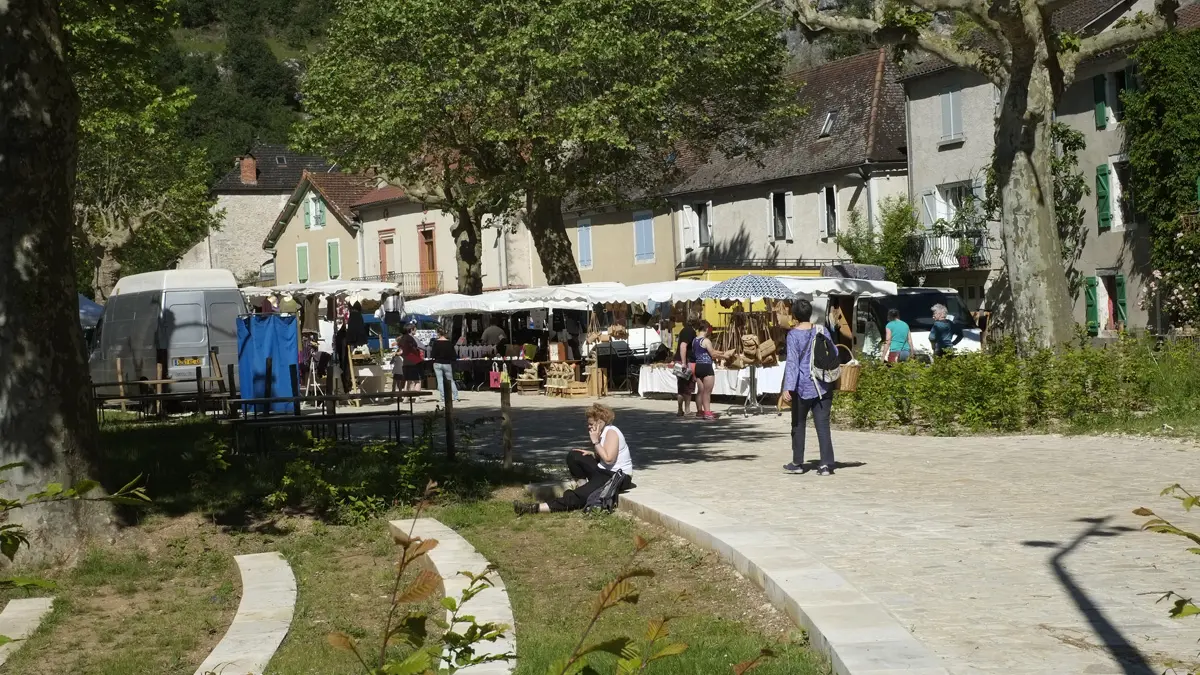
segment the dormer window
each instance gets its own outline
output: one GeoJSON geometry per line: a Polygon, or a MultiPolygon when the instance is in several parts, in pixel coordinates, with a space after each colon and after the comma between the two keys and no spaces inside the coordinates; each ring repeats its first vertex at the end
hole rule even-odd
{"type": "Polygon", "coordinates": [[[830,136],[837,117],[837,111],[828,112],[820,132],[819,138],[826,138],[830,136]]]}
{"type": "Polygon", "coordinates": [[[275,159],[277,165],[284,166],[286,166],[286,158],[283,156],[277,156],[275,159]]]}

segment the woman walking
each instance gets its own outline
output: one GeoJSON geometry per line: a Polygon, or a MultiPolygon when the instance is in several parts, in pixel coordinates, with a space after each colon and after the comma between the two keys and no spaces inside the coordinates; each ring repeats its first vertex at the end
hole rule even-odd
{"type": "Polygon", "coordinates": [[[453,343],[448,337],[444,328],[439,326],[436,337],[431,344],[431,354],[433,361],[433,371],[437,386],[439,398],[439,402],[445,402],[444,379],[449,379],[453,401],[457,403],[459,399],[459,394],[453,373],[453,366],[457,359],[457,354],[453,343]]]}
{"type": "Polygon", "coordinates": [[[692,351],[695,357],[695,378],[698,384],[697,403],[697,418],[709,420],[717,419],[711,409],[711,397],[715,384],[715,377],[714,356],[720,358],[728,358],[731,352],[724,352],[715,350],[709,337],[712,329],[711,324],[702,320],[699,324],[696,331],[697,337],[692,340],[692,351]]]}
{"type": "Polygon", "coordinates": [[[882,358],[886,362],[904,362],[910,358],[912,351],[911,331],[908,325],[899,318],[899,310],[890,308],[887,315],[888,321],[885,327],[885,338],[882,358]]]}
{"type": "Polygon", "coordinates": [[[946,306],[939,303],[934,305],[931,309],[934,322],[929,333],[929,339],[934,356],[938,357],[953,355],[953,349],[963,338],[962,329],[956,324],[948,319],[946,306]]]}
{"type": "Polygon", "coordinates": [[[799,323],[788,332],[786,340],[786,359],[783,397],[784,401],[792,401],[792,461],[782,467],[786,473],[801,474],[805,472],[804,463],[807,418],[812,411],[820,452],[819,476],[833,475],[835,462],[830,430],[830,416],[832,400],[832,385],[817,378],[812,372],[813,349],[818,340],[826,341],[830,350],[836,351],[836,345],[824,327],[811,323],[812,303],[805,299],[796,299],[792,306],[792,316],[799,323]]]}

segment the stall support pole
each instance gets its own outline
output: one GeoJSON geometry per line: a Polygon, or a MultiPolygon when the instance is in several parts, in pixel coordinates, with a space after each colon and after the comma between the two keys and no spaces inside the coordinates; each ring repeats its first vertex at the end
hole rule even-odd
{"type": "Polygon", "coordinates": [[[289,371],[291,383],[291,396],[294,398],[293,403],[293,412],[296,417],[301,416],[301,403],[298,397],[300,396],[299,385],[298,365],[292,363],[289,367],[289,371]]]}
{"type": "Polygon", "coordinates": [[[156,365],[156,378],[157,382],[155,386],[156,396],[156,413],[159,417],[163,417],[163,409],[161,396],[162,394],[162,381],[164,378],[164,368],[163,364],[160,360],[156,365]]]}
{"type": "Polygon", "coordinates": [[[500,389],[502,420],[503,448],[503,468],[507,470],[512,468],[514,459],[513,454],[513,435],[511,411],[511,391],[509,382],[502,382],[500,389]]]}
{"type": "Polygon", "coordinates": [[[124,379],[122,363],[122,360],[119,356],[116,360],[116,380],[118,384],[118,392],[121,400],[120,407],[122,413],[127,411],[125,399],[126,395],[124,384],[124,379]]]}

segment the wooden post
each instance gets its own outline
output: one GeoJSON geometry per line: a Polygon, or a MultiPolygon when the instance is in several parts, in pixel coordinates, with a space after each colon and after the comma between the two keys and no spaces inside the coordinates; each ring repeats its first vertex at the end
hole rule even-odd
{"type": "Polygon", "coordinates": [[[292,392],[294,413],[295,416],[300,416],[301,412],[301,408],[299,398],[299,383],[298,366],[290,363],[289,368],[292,392]]]}
{"type": "MultiPolygon", "coordinates": [[[[273,361],[272,357],[266,357],[266,366],[265,387],[264,398],[270,399],[273,394],[273,361]]],[[[266,405],[266,414],[271,414],[271,405],[269,401],[266,405]]]]}
{"type": "Polygon", "coordinates": [[[120,399],[121,399],[120,406],[122,412],[126,412],[127,409],[125,400],[126,394],[124,383],[122,360],[119,356],[116,359],[116,380],[118,384],[118,391],[120,399]]]}
{"type": "MultiPolygon", "coordinates": [[[[231,402],[238,397],[238,386],[235,380],[235,368],[232,363],[227,365],[227,378],[229,385],[229,401],[231,402]]],[[[227,413],[232,416],[236,415],[234,408],[230,402],[227,406],[227,413]]]]}
{"type": "Polygon", "coordinates": [[[447,449],[447,458],[451,460],[455,459],[456,452],[455,441],[455,435],[453,415],[453,408],[452,383],[451,378],[443,375],[444,410],[445,408],[445,429],[447,449]]]}
{"type": "Polygon", "coordinates": [[[196,375],[197,399],[197,413],[201,416],[205,415],[204,396],[204,386],[202,366],[197,366],[195,371],[196,375]]]}
{"type": "Polygon", "coordinates": [[[156,379],[157,381],[155,385],[156,398],[155,402],[156,408],[156,414],[161,417],[163,414],[163,410],[161,398],[162,392],[162,381],[164,378],[164,366],[161,360],[156,363],[156,379]]]}
{"type": "Polygon", "coordinates": [[[513,435],[511,413],[511,387],[509,383],[502,381],[500,389],[502,420],[503,446],[503,468],[507,469],[511,469],[513,464],[513,435]]]}
{"type": "Polygon", "coordinates": [[[210,371],[217,380],[219,392],[226,393],[228,390],[221,365],[216,352],[214,351],[210,351],[210,371]]]}

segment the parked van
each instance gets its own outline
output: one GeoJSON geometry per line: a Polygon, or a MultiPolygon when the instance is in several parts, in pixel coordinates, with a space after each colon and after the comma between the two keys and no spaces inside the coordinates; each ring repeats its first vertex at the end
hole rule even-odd
{"type": "MultiPolygon", "coordinates": [[[[215,376],[214,354],[221,369],[237,362],[236,318],[247,313],[247,307],[233,274],[227,270],[167,270],[128,276],[119,280],[106,303],[92,343],[89,365],[92,382],[116,382],[117,362],[120,358],[124,382],[156,379],[156,364],[164,363],[165,377],[173,379],[194,379],[198,365],[205,376],[215,376]]],[[[180,392],[195,391],[196,383],[182,383],[167,387],[163,391],[180,392]]],[[[118,390],[116,386],[98,388],[100,394],[114,395],[118,390]]]]}
{"type": "Polygon", "coordinates": [[[899,311],[900,319],[909,325],[914,349],[917,354],[932,354],[932,347],[929,341],[929,333],[933,324],[932,305],[941,304],[947,307],[947,318],[963,331],[963,340],[955,347],[956,351],[981,351],[982,334],[973,317],[955,289],[927,287],[900,287],[895,295],[859,297],[856,308],[856,328],[857,344],[868,349],[866,335],[868,322],[873,321],[877,330],[881,333],[889,310],[894,309],[899,311]]]}

